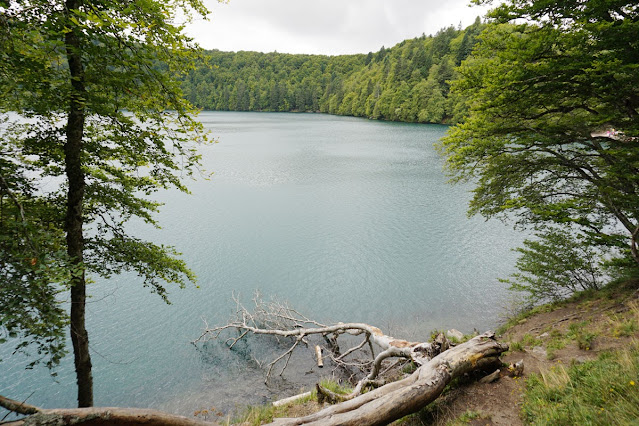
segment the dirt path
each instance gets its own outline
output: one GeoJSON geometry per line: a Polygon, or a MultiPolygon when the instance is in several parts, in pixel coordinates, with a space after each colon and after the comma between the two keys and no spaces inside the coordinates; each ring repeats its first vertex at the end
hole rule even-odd
{"type": "Polygon", "coordinates": [[[631,341],[639,338],[637,327],[623,325],[639,322],[639,290],[610,295],[605,298],[567,303],[551,311],[540,312],[522,320],[502,335],[501,340],[511,343],[511,351],[502,359],[506,363],[513,363],[523,359],[525,367],[523,378],[514,378],[503,376],[493,383],[485,384],[475,382],[449,391],[431,412],[425,415],[414,416],[402,425],[444,425],[457,424],[514,426],[523,424],[520,416],[526,377],[533,373],[547,372],[553,365],[560,364],[568,365],[595,358],[602,352],[627,347],[631,341]]]}

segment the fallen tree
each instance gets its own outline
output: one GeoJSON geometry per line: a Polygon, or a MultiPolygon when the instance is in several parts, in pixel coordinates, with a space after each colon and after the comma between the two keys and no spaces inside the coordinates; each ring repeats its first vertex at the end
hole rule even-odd
{"type": "Polygon", "coordinates": [[[326,408],[316,413],[300,418],[286,418],[276,419],[272,424],[279,425],[384,425],[418,411],[436,399],[451,380],[471,371],[498,364],[500,354],[508,349],[507,345],[497,342],[492,333],[486,333],[475,337],[467,342],[443,352],[421,366],[407,378],[390,383],[346,401],[326,408]]]}
{"type": "Polygon", "coordinates": [[[368,374],[359,381],[351,398],[360,393],[366,386],[378,384],[375,380],[379,375],[383,360],[393,357],[399,357],[409,359],[420,365],[448,348],[450,344],[443,334],[438,335],[432,342],[412,342],[385,335],[379,328],[363,323],[341,323],[326,325],[310,319],[301,314],[286,303],[276,300],[264,301],[257,292],[253,299],[253,309],[249,310],[234,296],[237,307],[236,312],[225,325],[206,329],[193,343],[197,344],[203,340],[218,339],[224,331],[233,330],[238,331],[238,337],[231,337],[226,340],[230,350],[240,341],[250,335],[261,335],[289,339],[291,343],[287,350],[268,364],[266,382],[271,377],[274,367],[279,363],[283,364],[279,374],[283,374],[294,351],[301,344],[308,345],[308,336],[321,336],[325,342],[329,358],[339,367],[356,367],[363,371],[368,370],[368,374]],[[342,353],[338,340],[342,335],[361,336],[361,341],[342,353]],[[369,360],[353,359],[348,357],[364,347],[368,347],[373,357],[369,360]],[[373,343],[383,350],[375,355],[373,343]]]}
{"type": "Polygon", "coordinates": [[[294,350],[301,344],[307,344],[310,336],[321,336],[326,344],[330,359],[338,366],[356,366],[369,371],[358,382],[350,395],[337,395],[317,385],[318,398],[338,403],[306,417],[275,419],[274,424],[285,425],[321,424],[360,425],[385,424],[420,410],[438,397],[451,380],[472,371],[492,367],[494,371],[500,364],[499,355],[508,349],[507,345],[497,342],[492,332],[485,333],[457,346],[453,347],[443,334],[439,334],[430,342],[412,342],[385,335],[379,328],[363,323],[340,323],[329,325],[319,323],[304,316],[284,303],[277,301],[264,302],[257,293],[253,299],[253,309],[249,310],[234,296],[238,308],[227,324],[211,328],[207,327],[195,344],[208,339],[219,339],[224,331],[236,330],[238,337],[230,337],[226,341],[231,349],[239,341],[251,335],[272,336],[291,340],[288,349],[268,364],[266,380],[270,377],[275,366],[279,363],[283,364],[280,374],[284,372],[294,350]],[[417,370],[406,378],[386,384],[377,380],[384,361],[393,356],[411,360],[418,366],[417,370]],[[343,335],[360,336],[359,343],[353,344],[344,352],[340,351],[338,340],[343,335]],[[348,359],[352,354],[367,346],[371,353],[371,359],[367,361],[348,359]],[[379,346],[381,350],[376,356],[372,344],[379,346]],[[368,387],[375,387],[370,392],[362,393],[368,387]]]}

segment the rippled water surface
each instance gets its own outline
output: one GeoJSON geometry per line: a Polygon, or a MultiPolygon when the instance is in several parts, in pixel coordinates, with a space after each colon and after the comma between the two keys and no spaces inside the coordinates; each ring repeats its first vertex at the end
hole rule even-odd
{"type": "MultiPolygon", "coordinates": [[[[177,247],[199,278],[199,287],[171,291],[169,307],[143,287],[134,275],[91,284],[92,299],[87,309],[94,368],[96,405],[150,407],[185,414],[204,408],[230,409],[241,401],[254,403],[293,393],[329,371],[318,371],[310,354],[301,352],[283,378],[266,384],[254,358],[263,359],[272,348],[252,341],[230,352],[222,343],[198,348],[189,343],[203,330],[203,317],[211,324],[223,322],[233,310],[232,291],[238,292],[248,301],[254,289],[286,300],[309,316],[328,321],[366,321],[402,338],[425,338],[432,329],[457,328],[466,332],[494,327],[509,296],[497,278],[509,275],[515,257],[510,251],[523,238],[503,223],[465,217],[469,187],[448,185],[442,170],[442,160],[433,146],[445,133],[446,126],[388,123],[315,114],[240,113],[206,112],[199,117],[220,143],[203,148],[205,168],[216,173],[209,179],[189,183],[193,194],[165,193],[158,196],[166,204],[159,215],[162,231],[133,224],[132,233],[177,247]]],[[[65,359],[55,379],[42,369],[24,371],[24,360],[0,347],[0,394],[46,406],[74,406],[75,388],[71,355],[65,359]]]]}

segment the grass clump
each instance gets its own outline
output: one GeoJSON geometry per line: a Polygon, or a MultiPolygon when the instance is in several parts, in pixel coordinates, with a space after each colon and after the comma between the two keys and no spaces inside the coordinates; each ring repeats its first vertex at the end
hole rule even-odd
{"type": "MultiPolygon", "coordinates": [[[[248,406],[231,420],[227,421],[225,425],[238,424],[256,426],[266,423],[272,422],[274,418],[281,417],[288,417],[288,413],[291,407],[305,404],[311,401],[317,401],[317,394],[315,389],[311,391],[310,395],[299,399],[286,405],[275,407],[271,404],[264,405],[248,406]]],[[[342,394],[348,394],[352,392],[351,388],[343,386],[333,379],[327,378],[320,381],[321,386],[335,393],[342,394]]]]}
{"type": "Polygon", "coordinates": [[[488,418],[483,414],[477,411],[469,410],[465,412],[456,419],[452,421],[447,423],[447,426],[462,426],[468,424],[474,420],[483,419],[488,418]]]}
{"type": "Polygon", "coordinates": [[[227,425],[238,424],[254,426],[258,426],[262,424],[272,422],[274,418],[284,414],[287,407],[275,407],[269,404],[267,405],[249,406],[236,417],[226,423],[227,425]]]}
{"type": "Polygon", "coordinates": [[[509,344],[509,350],[512,352],[523,352],[525,349],[522,343],[520,342],[513,342],[509,344]]]}
{"type": "Polygon", "coordinates": [[[631,318],[632,319],[619,320],[615,322],[612,332],[613,337],[625,337],[634,335],[638,329],[637,322],[631,318]]]}
{"type": "MultiPolygon", "coordinates": [[[[352,387],[344,386],[334,379],[330,378],[326,378],[321,380],[319,384],[324,388],[330,391],[338,394],[345,395],[352,393],[353,391],[352,387]]],[[[311,395],[312,399],[317,400],[316,390],[313,390],[311,395]]]]}
{"type": "Polygon", "coordinates": [[[543,344],[542,340],[535,337],[528,333],[525,333],[521,340],[521,344],[525,347],[532,347],[539,346],[543,344]]]}
{"type": "Polygon", "coordinates": [[[634,335],[639,329],[639,302],[632,302],[628,304],[629,310],[629,314],[625,316],[614,314],[610,314],[610,321],[611,333],[613,337],[626,337],[634,335]]]}
{"type": "Polygon", "coordinates": [[[546,344],[547,355],[547,359],[551,360],[556,357],[556,351],[565,348],[568,342],[568,337],[563,335],[559,330],[554,329],[549,332],[550,338],[546,344]]]}
{"type": "Polygon", "coordinates": [[[600,425],[621,424],[636,424],[639,417],[639,349],[635,346],[628,350],[604,353],[596,360],[574,365],[567,368],[558,364],[545,373],[531,375],[527,381],[522,414],[525,421],[531,424],[596,424],[600,425]]]}
{"type": "Polygon", "coordinates": [[[528,333],[526,333],[519,341],[511,342],[509,344],[509,351],[514,352],[524,352],[527,348],[532,347],[539,346],[543,344],[542,340],[535,337],[528,333]]]}
{"type": "Polygon", "coordinates": [[[509,342],[509,352],[525,352],[527,348],[531,348],[536,346],[540,346],[544,343],[541,339],[537,338],[527,332],[519,341],[509,342]]]}
{"type": "Polygon", "coordinates": [[[582,322],[572,323],[569,327],[568,332],[566,336],[577,343],[578,348],[582,350],[590,350],[592,347],[592,343],[597,334],[596,332],[586,330],[589,321],[580,321],[582,322]]]}
{"type": "Polygon", "coordinates": [[[418,368],[416,364],[414,362],[410,361],[411,362],[408,362],[402,367],[401,372],[404,374],[410,374],[414,373],[417,369],[418,368]]]}

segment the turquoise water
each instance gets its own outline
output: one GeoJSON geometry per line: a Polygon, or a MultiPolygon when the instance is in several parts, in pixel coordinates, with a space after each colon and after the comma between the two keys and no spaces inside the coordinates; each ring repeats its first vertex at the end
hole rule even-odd
{"type": "MultiPolygon", "coordinates": [[[[87,308],[94,370],[96,405],[152,407],[187,415],[201,408],[228,410],[241,403],[254,403],[292,394],[331,370],[317,370],[310,354],[301,352],[283,378],[263,384],[264,372],[253,359],[264,359],[277,348],[255,340],[230,352],[221,342],[195,348],[191,343],[203,330],[203,317],[211,324],[223,323],[235,307],[230,297],[235,290],[248,302],[254,290],[286,300],[308,316],[325,321],[367,321],[400,338],[426,339],[432,329],[456,328],[467,332],[494,327],[509,296],[498,278],[511,274],[515,255],[509,250],[520,243],[523,237],[500,222],[465,217],[470,187],[448,185],[442,170],[442,161],[433,146],[445,133],[446,126],[390,123],[314,114],[203,112],[199,118],[220,142],[203,148],[205,168],[215,173],[211,179],[190,182],[191,196],[170,192],[157,196],[166,203],[159,217],[162,231],[133,224],[132,233],[177,247],[199,278],[199,287],[171,291],[169,307],[143,287],[135,276],[124,276],[91,285],[92,300],[87,308]]],[[[25,372],[23,360],[0,349],[0,394],[28,401],[44,407],[74,406],[75,386],[71,355],[64,360],[54,380],[43,368],[25,372]]]]}

